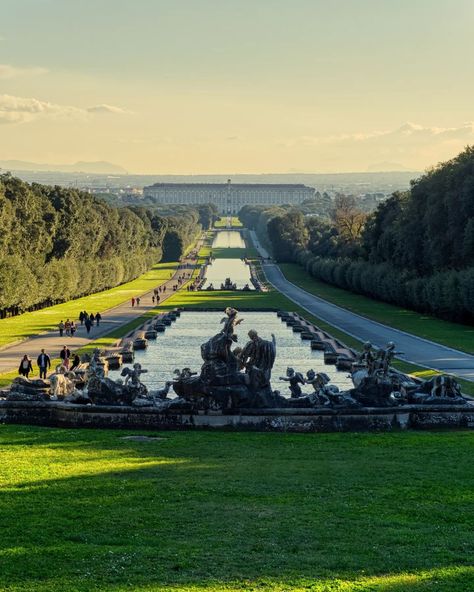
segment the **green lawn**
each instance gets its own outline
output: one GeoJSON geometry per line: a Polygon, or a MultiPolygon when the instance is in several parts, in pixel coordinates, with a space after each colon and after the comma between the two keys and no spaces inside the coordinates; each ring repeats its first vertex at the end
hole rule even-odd
{"type": "Polygon", "coordinates": [[[136,296],[144,293],[163,283],[174,273],[178,263],[161,263],[154,265],[151,270],[134,280],[111,289],[60,304],[37,311],[26,313],[18,316],[0,320],[0,347],[16,341],[24,339],[42,332],[57,328],[58,323],[66,318],[77,319],[81,310],[96,313],[112,308],[136,296]]]}
{"type": "Polygon", "coordinates": [[[473,550],[474,546],[474,474],[471,461],[474,433],[317,434],[177,432],[154,433],[158,440],[141,442],[124,440],[127,431],[67,430],[19,426],[0,426],[2,546],[0,556],[0,589],[14,592],[159,591],[163,590],[361,592],[471,592],[474,588],[473,550]]]}
{"type": "MultiPolygon", "coordinates": [[[[224,216],[215,221],[214,226],[216,228],[227,228],[228,216],[224,216]]],[[[238,217],[232,216],[231,219],[231,227],[234,228],[240,228],[242,227],[242,223],[240,221],[238,217]]]]}
{"type": "Polygon", "coordinates": [[[309,292],[351,311],[396,328],[450,347],[474,354],[474,326],[464,325],[441,320],[436,318],[382,302],[335,287],[315,279],[308,274],[303,268],[296,264],[281,264],[280,268],[288,280],[309,292]]]}

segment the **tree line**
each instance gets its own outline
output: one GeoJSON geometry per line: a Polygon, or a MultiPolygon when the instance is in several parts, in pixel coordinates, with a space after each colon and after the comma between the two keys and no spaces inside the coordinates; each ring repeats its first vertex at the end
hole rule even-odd
{"type": "MultiPolygon", "coordinates": [[[[408,191],[395,193],[371,214],[362,212],[353,198],[341,195],[336,198],[327,218],[306,216],[298,209],[288,209],[272,216],[267,220],[264,232],[270,243],[274,257],[281,262],[290,261],[300,263],[314,277],[336,286],[391,303],[459,322],[474,323],[474,147],[469,147],[453,159],[433,168],[412,183],[408,191]]],[[[243,222],[250,212],[243,212],[243,222]]]]}
{"type": "Polygon", "coordinates": [[[176,261],[201,232],[200,213],[191,208],[166,217],[144,207],[114,207],[85,192],[75,189],[24,182],[7,173],[0,176],[0,318],[58,303],[113,287],[136,278],[158,261],[176,261]]]}

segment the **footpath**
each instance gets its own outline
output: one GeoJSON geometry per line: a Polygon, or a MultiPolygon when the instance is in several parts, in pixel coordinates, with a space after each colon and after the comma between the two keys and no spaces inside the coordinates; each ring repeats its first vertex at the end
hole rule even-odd
{"type": "MultiPolygon", "coordinates": [[[[474,356],[399,330],[349,311],[311,294],[287,280],[277,264],[263,260],[262,267],[268,282],[278,291],[313,315],[362,342],[369,341],[377,347],[385,346],[387,342],[392,341],[396,344],[397,350],[404,352],[396,358],[424,367],[437,370],[444,373],[452,374],[466,380],[474,381],[474,356]]],[[[268,253],[260,244],[254,231],[250,231],[250,235],[258,252],[264,259],[268,259],[268,253]]]]}
{"type": "MultiPolygon", "coordinates": [[[[85,326],[81,326],[77,318],[73,319],[77,326],[77,330],[73,337],[64,335],[60,337],[58,330],[39,334],[14,345],[5,348],[0,351],[0,374],[13,371],[17,369],[23,356],[27,354],[33,362],[33,378],[39,374],[35,360],[43,348],[52,359],[59,358],[59,351],[66,345],[72,353],[99,338],[106,336],[115,330],[143,315],[150,310],[156,310],[159,314],[159,305],[152,303],[153,289],[140,296],[140,304],[132,307],[130,299],[123,303],[102,313],[102,319],[99,326],[94,325],[88,335],[85,326]]],[[[193,259],[185,256],[180,263],[180,267],[168,280],[158,285],[166,290],[159,293],[161,304],[176,293],[172,287],[178,283],[178,277],[184,273],[193,274],[196,268],[198,259],[193,259]],[[188,268],[182,268],[188,264],[188,268]]],[[[192,251],[197,253],[202,245],[202,239],[200,239],[192,251]]],[[[185,288],[190,279],[186,279],[177,290],[185,288]]]]}

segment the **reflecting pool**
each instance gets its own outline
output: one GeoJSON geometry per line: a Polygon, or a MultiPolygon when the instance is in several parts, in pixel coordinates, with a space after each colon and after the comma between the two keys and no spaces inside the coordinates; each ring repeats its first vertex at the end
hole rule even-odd
{"type": "Polygon", "coordinates": [[[212,244],[212,248],[240,248],[245,249],[246,247],[245,243],[240,232],[238,231],[228,231],[221,231],[217,232],[215,236],[212,244]]]}
{"type": "Polygon", "coordinates": [[[215,289],[220,289],[221,285],[225,283],[226,278],[230,278],[233,284],[235,284],[237,289],[242,289],[247,283],[251,290],[254,290],[254,286],[251,282],[249,266],[245,262],[240,259],[234,259],[221,258],[213,260],[206,268],[206,281],[203,286],[204,290],[211,283],[215,289]]]}
{"type": "MultiPolygon", "coordinates": [[[[199,373],[203,362],[200,353],[200,346],[221,329],[220,321],[225,316],[223,312],[184,312],[164,333],[159,333],[157,340],[150,340],[148,349],[135,352],[135,361],[141,363],[144,368],[148,369],[148,373],[142,376],[143,382],[152,390],[162,388],[165,382],[173,377],[174,369],[188,367],[199,373]]],[[[353,387],[347,371],[337,371],[334,365],[324,365],[323,352],[311,350],[309,341],[304,341],[272,312],[242,312],[239,317],[245,319],[236,329],[238,340],[237,345],[242,346],[248,341],[247,332],[254,328],[262,338],[270,340],[272,332],[276,338],[276,358],[272,373],[272,388],[278,390],[285,396],[289,396],[288,384],[278,378],[285,375],[287,366],[293,367],[304,374],[311,368],[318,372],[324,372],[330,376],[332,384],[337,385],[342,391],[353,387]]],[[[120,377],[120,371],[110,371],[109,376],[114,380],[120,377]]],[[[309,385],[303,386],[303,392],[310,393],[313,388],[309,385]]],[[[169,397],[175,397],[174,392],[170,391],[169,397]]]]}

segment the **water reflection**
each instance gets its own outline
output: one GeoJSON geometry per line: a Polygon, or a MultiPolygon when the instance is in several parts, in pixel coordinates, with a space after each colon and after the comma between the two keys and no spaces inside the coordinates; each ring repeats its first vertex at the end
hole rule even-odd
{"type": "Polygon", "coordinates": [[[226,259],[220,258],[214,260],[206,267],[206,281],[204,285],[204,290],[208,285],[212,284],[215,289],[220,289],[221,285],[225,283],[226,278],[230,278],[232,283],[236,285],[237,289],[241,289],[248,284],[249,289],[253,290],[255,286],[251,283],[249,266],[243,261],[239,259],[226,259]]]}
{"type": "MultiPolygon", "coordinates": [[[[199,372],[203,362],[200,355],[200,345],[221,329],[220,320],[224,317],[224,312],[185,312],[163,333],[159,333],[157,341],[149,341],[149,349],[135,352],[135,360],[143,365],[149,372],[143,376],[143,382],[151,389],[161,388],[167,380],[171,379],[176,368],[190,367],[194,371],[199,372]]],[[[324,372],[329,375],[333,384],[343,390],[353,387],[346,371],[337,371],[334,366],[324,365],[322,351],[312,351],[308,341],[304,341],[281,321],[275,313],[255,312],[242,312],[239,316],[245,320],[237,327],[238,343],[241,346],[246,343],[248,330],[255,329],[264,339],[271,339],[271,333],[275,334],[277,346],[276,359],[272,374],[272,385],[274,390],[279,390],[285,397],[289,395],[288,384],[278,379],[285,374],[288,365],[303,373],[312,368],[317,372],[324,372]]],[[[112,380],[120,377],[120,371],[114,371],[109,373],[112,380]]],[[[311,392],[311,387],[308,385],[303,387],[304,392],[311,392]]],[[[169,397],[175,394],[171,391],[169,397]]]]}
{"type": "Polygon", "coordinates": [[[216,233],[216,234],[212,244],[212,248],[240,248],[245,249],[246,247],[245,243],[240,232],[238,231],[220,231],[216,233]]]}

